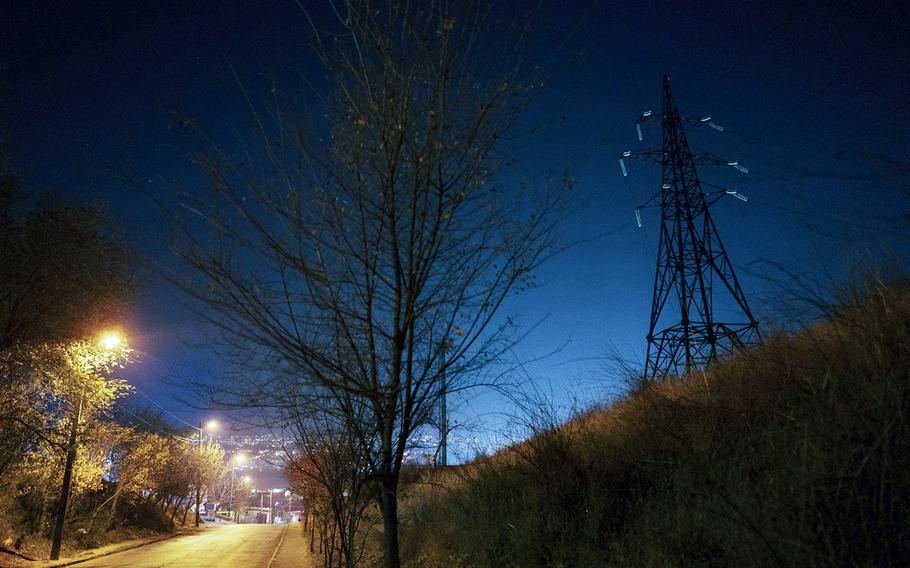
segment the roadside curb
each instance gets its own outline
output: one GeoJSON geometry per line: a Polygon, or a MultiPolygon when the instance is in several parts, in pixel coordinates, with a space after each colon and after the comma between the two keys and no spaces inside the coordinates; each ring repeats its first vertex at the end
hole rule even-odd
{"type": "Polygon", "coordinates": [[[61,568],[74,565],[109,556],[167,540],[181,536],[192,534],[197,531],[188,531],[186,532],[179,532],[151,540],[137,543],[113,550],[83,558],[71,560],[66,562],[48,565],[47,568],[61,568]]]}
{"type": "Polygon", "coordinates": [[[274,563],[276,559],[284,540],[290,526],[290,524],[286,524],[278,543],[268,563],[266,568],[270,568],[274,563]]]}

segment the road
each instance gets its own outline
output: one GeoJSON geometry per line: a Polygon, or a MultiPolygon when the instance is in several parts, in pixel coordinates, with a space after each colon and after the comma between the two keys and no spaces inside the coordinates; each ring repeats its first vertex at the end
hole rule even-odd
{"type": "Polygon", "coordinates": [[[254,525],[228,525],[210,528],[199,534],[181,536],[120,553],[78,564],[73,568],[168,568],[172,567],[187,568],[267,568],[285,529],[282,525],[254,525]]]}

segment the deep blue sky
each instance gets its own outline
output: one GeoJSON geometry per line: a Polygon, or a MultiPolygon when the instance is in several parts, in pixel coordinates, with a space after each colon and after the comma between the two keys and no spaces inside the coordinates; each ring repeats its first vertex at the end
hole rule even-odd
{"type": "MultiPolygon", "coordinates": [[[[561,230],[565,242],[584,241],[545,266],[538,275],[539,287],[506,307],[527,326],[544,319],[515,354],[531,361],[562,347],[559,352],[526,368],[561,405],[597,400],[621,388],[604,355],[614,351],[638,364],[643,357],[655,258],[657,217],[645,211],[644,229],[636,229],[633,210],[659,187],[659,169],[642,163],[632,164],[633,176],[622,178],[616,158],[622,150],[639,148],[633,122],[642,110],[660,108],[661,73],[670,72],[677,101],[689,115],[711,115],[726,131],[690,131],[690,142],[721,157],[740,160],[752,170],[745,176],[729,169],[701,172],[702,179],[739,188],[751,201],[722,200],[714,209],[715,220],[756,313],[770,317],[782,298],[766,277],[779,275],[761,260],[785,263],[814,280],[838,280],[859,257],[892,254],[906,264],[910,191],[910,95],[907,12],[898,2],[884,3],[544,2],[528,56],[546,66],[551,79],[535,97],[520,126],[546,125],[522,143],[516,175],[533,180],[560,172],[568,164],[577,181],[571,217],[561,230]]],[[[245,104],[231,71],[232,66],[257,103],[276,90],[287,94],[320,75],[308,52],[305,20],[295,2],[104,2],[42,3],[3,1],[0,31],[0,142],[30,190],[106,201],[129,239],[152,262],[167,262],[163,220],[145,198],[111,170],[124,173],[153,190],[204,183],[187,159],[190,147],[169,116],[192,117],[211,137],[231,142],[247,127],[245,104]]],[[[219,364],[205,348],[186,346],[182,340],[198,338],[198,326],[165,285],[152,283],[141,293],[128,326],[143,361],[128,370],[128,377],[147,395],[192,422],[201,415],[173,401],[173,378],[218,374],[219,364]]],[[[487,400],[461,409],[465,416],[500,408],[487,400]]],[[[658,130],[646,130],[644,145],[660,143],[658,130]]]]}

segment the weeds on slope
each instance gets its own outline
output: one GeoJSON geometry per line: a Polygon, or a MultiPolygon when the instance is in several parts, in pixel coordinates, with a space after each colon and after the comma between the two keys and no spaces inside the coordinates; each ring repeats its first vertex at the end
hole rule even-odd
{"type": "Polygon", "coordinates": [[[661,384],[642,384],[613,406],[588,412],[565,424],[538,432],[533,438],[459,470],[460,481],[413,504],[404,529],[406,549],[414,565],[441,566],[910,566],[910,282],[897,280],[873,282],[863,293],[843,298],[827,320],[795,334],[770,338],[763,346],[715,365],[708,372],[661,384]]]}

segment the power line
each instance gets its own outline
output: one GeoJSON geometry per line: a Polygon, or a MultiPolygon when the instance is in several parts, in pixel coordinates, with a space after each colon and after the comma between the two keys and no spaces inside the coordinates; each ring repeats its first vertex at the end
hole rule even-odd
{"type": "Polygon", "coordinates": [[[117,409],[120,411],[125,412],[151,429],[156,433],[175,439],[189,443],[196,443],[196,441],[170,432],[157,425],[156,425],[133,412],[124,406],[118,404],[117,409]]]}
{"type": "Polygon", "coordinates": [[[169,410],[165,407],[154,400],[148,395],[138,387],[134,386],[133,388],[149,401],[167,414],[171,416],[180,422],[191,428],[195,430],[199,430],[199,427],[192,424],[181,418],[169,410]]]}
{"type": "MultiPolygon", "coordinates": [[[[713,74],[711,83],[703,88],[701,92],[696,96],[689,99],[697,105],[702,104],[704,98],[718,86],[723,83],[731,73],[742,67],[740,61],[734,56],[731,61],[724,70],[717,74],[713,74]]],[[[789,10],[781,14],[774,22],[772,26],[757,43],[760,45],[766,44],[771,37],[776,34],[787,24],[792,24],[792,17],[796,11],[804,9],[799,3],[792,3],[789,10]]],[[[709,64],[704,65],[705,70],[709,70],[712,66],[709,64]]]]}
{"type": "Polygon", "coordinates": [[[836,193],[852,199],[858,199],[871,201],[881,203],[906,206],[910,205],[910,199],[893,199],[876,194],[860,193],[844,189],[839,185],[834,183],[827,185],[821,185],[807,181],[802,178],[814,176],[809,172],[802,171],[800,179],[796,179],[792,176],[763,174],[764,173],[754,171],[749,174],[753,176],[753,181],[742,184],[744,186],[752,186],[763,180],[771,182],[782,183],[792,185],[797,188],[804,186],[820,192],[829,193],[836,193]]]}
{"type": "MultiPolygon", "coordinates": [[[[796,110],[810,103],[828,91],[845,76],[851,73],[864,62],[858,61],[839,76],[831,79],[824,85],[796,103],[790,106],[788,110],[774,117],[763,126],[750,134],[746,133],[739,135],[747,140],[731,148],[729,152],[734,152],[748,145],[750,139],[754,141],[760,135],[768,131],[774,126],[783,122],[796,110]]],[[[831,114],[842,105],[855,99],[857,95],[876,86],[896,71],[884,71],[873,79],[871,83],[865,83],[850,92],[827,109],[825,114],[831,114]]],[[[810,117],[794,125],[790,125],[790,129],[799,131],[805,128],[814,119],[810,117]]],[[[804,151],[804,149],[792,144],[778,141],[763,141],[769,143],[804,151]]]]}
{"type": "MultiPolygon", "coordinates": [[[[649,258],[653,257],[652,251],[646,230],[638,217],[640,215],[636,209],[636,219],[638,223],[638,227],[641,237],[640,241],[642,246],[643,251],[647,256],[649,258]]],[[[628,176],[624,176],[625,184],[628,193],[633,203],[637,203],[628,176]]]]}
{"type": "Polygon", "coordinates": [[[813,211],[803,211],[773,203],[764,202],[759,199],[753,199],[754,202],[759,205],[783,211],[806,218],[814,218],[822,220],[828,223],[834,223],[869,231],[876,234],[882,232],[882,229],[875,230],[866,225],[860,224],[845,220],[832,217],[813,211]]]}

